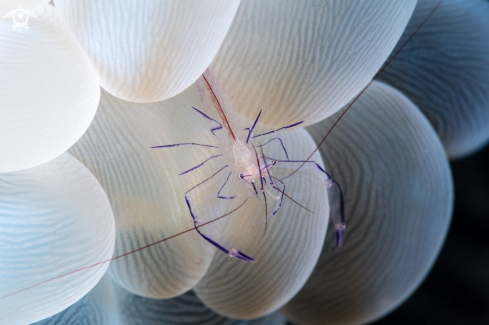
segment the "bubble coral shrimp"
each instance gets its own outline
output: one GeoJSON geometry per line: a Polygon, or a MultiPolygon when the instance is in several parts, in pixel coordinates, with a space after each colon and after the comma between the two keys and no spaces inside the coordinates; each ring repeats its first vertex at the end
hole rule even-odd
{"type": "Polygon", "coordinates": [[[182,175],[195,171],[211,160],[218,159],[223,159],[225,164],[212,175],[188,190],[185,194],[185,200],[196,230],[205,240],[229,256],[248,262],[255,262],[253,258],[238,250],[229,239],[225,238],[216,225],[210,223],[215,220],[215,216],[205,214],[200,212],[194,199],[222,178],[216,197],[220,200],[234,200],[240,197],[246,196],[234,211],[242,207],[253,196],[262,201],[265,207],[265,222],[277,214],[281,208],[284,196],[308,211],[313,212],[298,203],[286,193],[286,185],[283,181],[296,172],[278,178],[273,171],[278,168],[291,171],[300,168],[313,169],[323,179],[331,209],[331,216],[336,232],[336,248],[340,248],[344,240],[345,222],[343,196],[339,185],[318,163],[308,160],[290,160],[281,137],[274,137],[263,143],[259,142],[259,138],[277,133],[277,132],[295,127],[303,123],[302,121],[271,131],[254,135],[255,129],[262,113],[261,109],[250,128],[243,128],[232,102],[218,81],[214,77],[208,68],[197,82],[203,107],[200,109],[192,107],[194,111],[198,113],[212,125],[210,132],[217,138],[218,146],[206,144],[192,143],[182,143],[154,146],[153,149],[183,146],[196,146],[212,148],[220,151],[208,158],[201,163],[179,174],[182,175]],[[285,159],[279,159],[266,156],[263,150],[270,145],[279,145],[285,159]],[[247,188],[246,194],[225,194],[228,188],[235,188],[237,181],[247,188]],[[209,116],[213,110],[217,111],[221,122],[209,116]]]}

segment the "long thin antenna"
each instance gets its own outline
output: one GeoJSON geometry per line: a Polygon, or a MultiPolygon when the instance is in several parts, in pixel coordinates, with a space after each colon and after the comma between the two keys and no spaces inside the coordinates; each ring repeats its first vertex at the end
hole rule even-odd
{"type": "Polygon", "coordinates": [[[440,0],[438,3],[430,13],[419,26],[415,31],[392,57],[379,71],[367,85],[354,99],[348,106],[336,121],[321,141],[316,148],[300,166],[294,171],[289,175],[289,177],[296,173],[300,169],[304,166],[304,164],[312,158],[312,157],[318,150],[335,127],[345,114],[358,99],[367,89],[379,76],[389,65],[397,56],[426,23],[439,7],[444,0],[440,0]]]}
{"type": "Polygon", "coordinates": [[[264,191],[262,192],[264,197],[265,211],[265,224],[264,235],[266,235],[267,228],[268,222],[268,213],[267,200],[265,192],[264,191]]]}
{"type": "Polygon", "coordinates": [[[264,198],[265,210],[265,225],[264,236],[266,233],[268,221],[268,218],[267,201],[266,195],[264,190],[263,179],[260,166],[259,159],[256,149],[256,148],[252,142],[251,144],[253,149],[255,153],[257,164],[261,185],[261,190],[263,194],[264,198]]]}
{"type": "Polygon", "coordinates": [[[212,101],[220,117],[223,122],[224,126],[228,132],[228,133],[236,142],[236,139],[230,125],[224,112],[210,84],[204,75],[202,73],[202,76],[205,82],[206,86],[207,89],[210,95],[212,101]]]}
{"type": "Polygon", "coordinates": [[[243,206],[247,202],[248,198],[247,198],[237,207],[231,211],[215,219],[209,221],[197,226],[193,226],[193,227],[181,232],[148,245],[139,248],[114,257],[110,259],[104,260],[100,262],[86,266],[82,268],[66,273],[38,283],[25,288],[6,295],[0,297],[0,300],[33,288],[53,281],[84,270],[113,261],[118,259],[132,254],[146,249],[169,240],[196,229],[217,221],[233,213],[243,206]]]}
{"type": "Polygon", "coordinates": [[[312,211],[299,203],[277,187],[278,188],[274,188],[276,189],[289,199],[294,203],[301,207],[302,208],[308,211],[309,212],[314,214],[315,212],[312,211]]]}
{"type": "MultiPolygon", "coordinates": [[[[263,148],[263,146],[260,141],[260,148],[262,155],[263,162],[265,167],[267,171],[267,175],[269,176],[269,178],[272,185],[273,183],[267,164],[264,153],[263,148]]],[[[268,222],[268,212],[266,208],[265,221],[265,226],[264,235],[266,235],[266,233],[268,222]]],[[[265,198],[265,203],[267,206],[267,203],[265,191],[263,191],[263,194],[265,198]]],[[[256,154],[256,149],[252,142],[252,144],[256,154]]],[[[258,163],[258,169],[261,171],[260,165],[258,163]]],[[[254,127],[256,125],[253,125],[253,129],[254,127]]],[[[261,115],[261,110],[260,113],[259,115],[261,115]]],[[[258,119],[257,117],[256,122],[258,119]]]]}
{"type": "MultiPolygon", "coordinates": [[[[264,153],[263,146],[261,142],[259,142],[263,161],[264,161],[264,164],[271,183],[273,184],[272,176],[271,175],[266,161],[266,157],[264,153]]],[[[302,208],[314,214],[315,213],[302,205],[285,193],[286,192],[279,189],[279,188],[274,186],[273,188],[274,188],[283,194],[283,195],[302,208]]]]}

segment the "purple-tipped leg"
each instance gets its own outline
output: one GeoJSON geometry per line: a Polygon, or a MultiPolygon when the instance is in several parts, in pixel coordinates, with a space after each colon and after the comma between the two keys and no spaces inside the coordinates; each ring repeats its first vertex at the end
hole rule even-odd
{"type": "MultiPolygon", "coordinates": [[[[330,210],[331,220],[334,225],[336,233],[336,249],[340,248],[344,241],[346,224],[345,220],[344,205],[344,200],[342,191],[339,185],[320,165],[313,161],[303,161],[281,160],[277,160],[277,167],[288,168],[295,170],[300,167],[306,169],[315,169],[325,176],[325,181],[327,189],[328,200],[330,205],[330,210]]],[[[282,181],[293,175],[294,174],[293,173],[280,179],[282,181]]]]}
{"type": "MultiPolygon", "coordinates": [[[[219,224],[221,217],[205,215],[200,212],[192,199],[200,194],[205,192],[206,189],[215,184],[220,178],[215,177],[229,166],[226,165],[215,173],[210,177],[193,187],[185,193],[185,199],[191,216],[194,222],[194,226],[197,232],[208,242],[229,256],[235,258],[248,262],[254,262],[255,260],[237,249],[221,232],[222,227],[219,224]]],[[[250,197],[249,193],[248,196],[240,205],[230,212],[231,213],[242,207],[250,197]]],[[[229,175],[228,173],[225,183],[221,188],[222,189],[229,179],[229,175]]],[[[225,197],[228,198],[234,198],[240,196],[238,195],[231,197],[225,197]]]]}
{"type": "Polygon", "coordinates": [[[179,175],[183,175],[187,173],[192,171],[201,167],[207,162],[213,159],[220,157],[222,157],[222,155],[216,155],[212,156],[207,159],[200,164],[189,169],[179,174],[179,175]]]}
{"type": "Polygon", "coordinates": [[[236,198],[236,195],[232,196],[229,196],[221,195],[221,192],[228,182],[229,180],[230,175],[231,177],[232,172],[230,172],[227,177],[225,182],[224,183],[221,187],[217,194],[217,197],[220,199],[232,199],[236,198]]]}
{"type": "Polygon", "coordinates": [[[243,260],[247,262],[255,262],[255,260],[241,252],[234,247],[232,247],[227,253],[230,257],[239,259],[243,260]]]}
{"type": "Polygon", "coordinates": [[[245,128],[249,130],[249,131],[246,142],[248,144],[251,138],[255,127],[261,115],[262,111],[262,109],[261,109],[251,128],[245,128]]]}
{"type": "Polygon", "coordinates": [[[278,137],[275,137],[271,139],[270,140],[263,144],[258,145],[255,147],[259,148],[263,147],[275,140],[279,141],[281,145],[283,152],[284,152],[287,159],[288,161],[289,159],[289,157],[282,140],[278,137]]]}
{"type": "Polygon", "coordinates": [[[211,129],[210,131],[211,131],[213,135],[217,135],[213,132],[215,131],[220,130],[223,128],[222,124],[217,121],[216,120],[211,118],[207,115],[198,109],[194,107],[192,107],[192,108],[203,116],[207,119],[218,124],[219,126],[216,127],[211,129]]]}
{"type": "Polygon", "coordinates": [[[270,176],[274,181],[274,183],[270,183],[270,187],[275,190],[279,192],[279,193],[278,197],[273,196],[270,194],[270,190],[267,190],[274,200],[276,205],[272,212],[268,217],[269,218],[270,218],[276,215],[280,209],[282,205],[285,192],[285,184],[280,180],[272,176],[270,176]],[[282,187],[280,190],[280,185],[279,185],[280,183],[282,187]]]}
{"type": "Polygon", "coordinates": [[[305,121],[301,121],[287,126],[285,126],[281,128],[271,131],[261,134],[253,136],[251,137],[254,138],[255,138],[263,136],[277,132],[279,132],[279,131],[294,127],[303,123],[305,121]]]}
{"type": "Polygon", "coordinates": [[[149,147],[152,149],[163,148],[167,148],[181,146],[187,145],[194,146],[198,146],[214,148],[219,148],[216,146],[204,144],[190,143],[176,143],[178,144],[173,144],[157,146],[149,147]]]}
{"type": "Polygon", "coordinates": [[[339,249],[342,245],[344,241],[345,225],[346,224],[335,224],[336,236],[336,249],[339,249]]]}
{"type": "Polygon", "coordinates": [[[330,205],[330,211],[331,219],[334,225],[336,232],[336,250],[342,246],[344,239],[346,225],[345,221],[344,208],[344,204],[343,195],[340,187],[338,183],[332,179],[330,175],[326,172],[324,172],[327,176],[329,180],[326,181],[327,187],[328,200],[330,205]]]}

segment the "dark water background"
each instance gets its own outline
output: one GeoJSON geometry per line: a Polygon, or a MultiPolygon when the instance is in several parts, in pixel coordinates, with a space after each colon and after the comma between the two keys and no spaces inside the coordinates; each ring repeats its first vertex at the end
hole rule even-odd
{"type": "Polygon", "coordinates": [[[428,276],[415,293],[403,304],[393,312],[371,325],[436,324],[458,324],[476,325],[489,324],[489,145],[482,150],[464,159],[451,162],[455,191],[455,201],[453,219],[445,243],[435,264],[428,276]]]}

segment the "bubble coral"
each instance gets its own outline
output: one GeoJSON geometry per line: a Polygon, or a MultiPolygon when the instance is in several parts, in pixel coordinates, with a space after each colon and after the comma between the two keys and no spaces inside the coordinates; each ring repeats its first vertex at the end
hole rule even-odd
{"type": "MultiPolygon", "coordinates": [[[[20,131],[26,141],[34,138],[45,147],[25,150],[33,156],[12,162],[2,154],[0,162],[11,165],[1,171],[38,167],[0,175],[0,229],[9,241],[34,243],[25,235],[15,236],[17,229],[27,232],[43,226],[44,235],[35,248],[43,254],[36,255],[14,244],[0,246],[0,257],[12,262],[0,264],[0,274],[13,278],[13,287],[0,287],[0,314],[11,323],[23,324],[41,320],[65,309],[62,313],[44,321],[44,325],[63,321],[68,318],[104,324],[119,323],[136,316],[140,307],[149,322],[179,301],[197,306],[192,311],[204,310],[199,323],[205,323],[209,314],[219,324],[233,321],[224,317],[244,319],[267,317],[256,322],[285,322],[277,310],[302,324],[320,323],[324,316],[338,324],[359,324],[380,317],[405,299],[424,278],[436,257],[448,227],[452,203],[452,184],[446,156],[432,127],[411,102],[394,88],[375,82],[313,158],[334,175],[344,187],[349,221],[346,246],[336,254],[327,228],[329,207],[316,176],[305,169],[290,179],[291,196],[312,209],[313,214],[286,200],[279,216],[271,220],[264,237],[261,204],[254,204],[223,220],[223,232],[253,254],[258,262],[249,264],[226,257],[192,231],[127,256],[123,255],[194,227],[182,194],[216,168],[214,161],[198,172],[178,177],[179,173],[209,158],[209,148],[153,151],[150,146],[189,141],[213,142],[209,127],[189,108],[200,104],[199,92],[194,82],[213,59],[214,71],[236,105],[238,114],[245,122],[253,119],[262,107],[264,113],[259,128],[267,130],[300,121],[311,127],[293,129],[280,135],[292,157],[306,159],[335,117],[322,121],[349,103],[372,79],[396,45],[416,5],[416,1],[355,3],[332,1],[313,1],[303,6],[294,1],[204,1],[199,4],[183,1],[148,2],[124,0],[124,6],[114,6],[114,2],[57,0],[55,8],[38,1],[36,12],[51,14],[52,21],[38,31],[53,31],[54,44],[71,47],[66,51],[74,56],[70,67],[44,78],[37,69],[23,95],[18,84],[4,95],[8,100],[46,98],[64,106],[77,127],[65,122],[59,124],[69,130],[50,141],[37,134],[20,131]],[[53,204],[45,220],[57,220],[51,228],[40,218],[8,216],[39,210],[39,198],[53,204]],[[58,251],[70,256],[61,266],[48,242],[57,243],[69,240],[58,251]],[[103,87],[97,113],[86,134],[66,153],[58,156],[79,138],[92,119],[99,98],[98,82],[103,87]],[[30,188],[36,176],[61,187],[46,191],[46,185],[30,188]],[[11,178],[22,183],[29,195],[16,195],[11,178]],[[104,272],[111,255],[118,258],[111,262],[106,275],[90,293],[75,303],[92,288],[104,272]],[[37,255],[47,266],[34,275],[37,255]],[[70,299],[61,299],[63,286],[72,289],[70,299]],[[60,141],[62,145],[49,152],[44,148],[60,141]],[[28,266],[20,275],[16,262],[28,266]],[[88,236],[85,228],[76,229],[78,224],[90,225],[88,236]],[[59,35],[66,35],[67,41],[56,40],[59,35]],[[94,318],[83,317],[86,309],[94,318]],[[58,18],[58,10],[69,28],[58,18]]],[[[228,205],[201,200],[206,213],[220,215],[230,210],[228,205]]],[[[0,30],[0,37],[27,49],[29,42],[0,30]]],[[[11,71],[11,52],[4,51],[0,65],[3,72],[11,71]]],[[[28,126],[36,116],[32,105],[24,105],[31,110],[22,116],[28,126]]],[[[17,109],[2,110],[0,115],[16,121],[17,109]]],[[[30,62],[42,47],[38,46],[21,58],[30,62]]],[[[183,309],[175,321],[185,323],[191,315],[183,309]]],[[[4,137],[15,138],[10,130],[4,137]]],[[[53,62],[44,51],[46,62],[53,62]]],[[[39,122],[50,120],[43,115],[39,122]]]]}
{"type": "MultiPolygon", "coordinates": [[[[489,42],[487,36],[489,32],[489,2],[480,0],[470,1],[446,0],[423,27],[378,79],[392,85],[408,96],[429,119],[441,139],[450,158],[459,158],[469,155],[484,146],[489,140],[489,91],[489,42]]],[[[437,0],[424,0],[418,2],[412,18],[399,42],[398,48],[403,44],[437,3],[437,0]]]]}
{"type": "MultiPolygon", "coordinates": [[[[0,41],[2,48],[0,55],[0,73],[2,77],[2,85],[0,89],[2,104],[0,108],[0,158],[0,173],[31,168],[50,161],[64,152],[76,142],[87,129],[95,114],[100,94],[98,82],[93,69],[83,50],[58,13],[51,5],[40,4],[25,7],[36,14],[38,18],[28,20],[31,27],[27,32],[12,32],[12,20],[0,19],[0,41]]],[[[5,10],[0,10],[1,17],[5,10]]],[[[0,9],[6,8],[5,3],[0,9]]]]}

